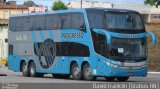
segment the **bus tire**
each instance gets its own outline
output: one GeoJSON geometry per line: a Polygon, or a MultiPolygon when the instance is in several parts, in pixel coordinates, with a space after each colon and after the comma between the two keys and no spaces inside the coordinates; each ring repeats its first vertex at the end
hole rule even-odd
{"type": "Polygon", "coordinates": [[[130,78],[128,77],[117,77],[117,80],[121,82],[124,82],[128,80],[130,78]]]}
{"type": "Polygon", "coordinates": [[[30,76],[29,75],[28,68],[26,64],[26,62],[23,62],[21,66],[23,76],[26,77],[30,76]]]}
{"type": "Polygon", "coordinates": [[[79,68],[78,69],[78,64],[77,63],[73,63],[73,65],[71,67],[71,74],[74,80],[81,80],[82,78],[82,74],[79,68]]]}
{"type": "Polygon", "coordinates": [[[31,62],[29,65],[29,76],[32,77],[43,77],[45,75],[42,73],[37,73],[36,71],[36,67],[34,62],[31,62]]]}
{"type": "Polygon", "coordinates": [[[114,81],[115,79],[115,77],[106,77],[104,78],[108,81],[114,81]]]}
{"type": "Polygon", "coordinates": [[[84,80],[90,81],[95,80],[96,80],[96,76],[92,76],[91,73],[91,69],[89,64],[87,62],[83,67],[83,76],[84,80]]]}

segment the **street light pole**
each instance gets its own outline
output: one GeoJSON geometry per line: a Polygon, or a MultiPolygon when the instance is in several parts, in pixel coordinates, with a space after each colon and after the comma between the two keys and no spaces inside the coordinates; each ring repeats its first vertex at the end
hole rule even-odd
{"type": "Polygon", "coordinates": [[[82,0],[81,1],[81,9],[82,7],[82,0]]]}

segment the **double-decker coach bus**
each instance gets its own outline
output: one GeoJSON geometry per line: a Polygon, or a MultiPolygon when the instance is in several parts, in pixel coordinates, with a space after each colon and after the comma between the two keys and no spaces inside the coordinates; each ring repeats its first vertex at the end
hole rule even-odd
{"type": "Polygon", "coordinates": [[[9,36],[8,40],[9,44],[8,67],[11,70],[18,72],[22,72],[23,76],[36,77],[40,77],[46,74],[51,74],[55,77],[68,78],[72,75],[72,78],[76,80],[84,79],[85,80],[93,80],[97,77],[105,77],[107,80],[112,81],[116,79],[119,81],[126,81],[132,76],[143,77],[147,76],[147,48],[146,35],[149,34],[152,39],[152,44],[155,45],[156,43],[156,39],[155,35],[151,32],[146,32],[145,29],[144,24],[140,15],[138,12],[130,10],[118,9],[97,9],[90,8],[86,9],[64,10],[51,12],[39,13],[35,13],[15,16],[11,16],[9,22],[9,36]]]}

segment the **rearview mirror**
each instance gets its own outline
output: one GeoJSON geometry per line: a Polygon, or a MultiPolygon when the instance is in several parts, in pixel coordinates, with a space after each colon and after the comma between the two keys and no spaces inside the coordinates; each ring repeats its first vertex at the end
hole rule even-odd
{"type": "Polygon", "coordinates": [[[81,30],[79,31],[86,32],[86,27],[87,26],[83,25],[82,26],[81,25],[79,29],[81,30]]]}
{"type": "Polygon", "coordinates": [[[80,28],[80,31],[85,32],[86,32],[86,28],[80,28]]]}
{"type": "Polygon", "coordinates": [[[148,31],[147,30],[147,34],[149,34],[152,39],[152,45],[155,46],[156,44],[156,37],[152,32],[148,31]]]}

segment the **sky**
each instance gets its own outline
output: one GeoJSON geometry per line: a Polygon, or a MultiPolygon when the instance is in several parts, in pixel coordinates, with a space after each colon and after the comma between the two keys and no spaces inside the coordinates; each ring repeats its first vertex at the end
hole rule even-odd
{"type": "MultiPolygon", "coordinates": [[[[138,3],[143,4],[144,2],[144,0],[82,0],[85,1],[93,1],[106,2],[120,3],[138,3]]],[[[31,0],[33,1],[37,4],[44,5],[44,6],[48,6],[50,9],[53,3],[54,2],[59,0],[31,0]]],[[[26,0],[6,0],[9,1],[17,1],[18,4],[23,4],[24,1],[28,1],[26,0]]],[[[71,1],[76,1],[80,2],[80,0],[60,0],[62,1],[66,4],[67,4],[71,1]]]]}

